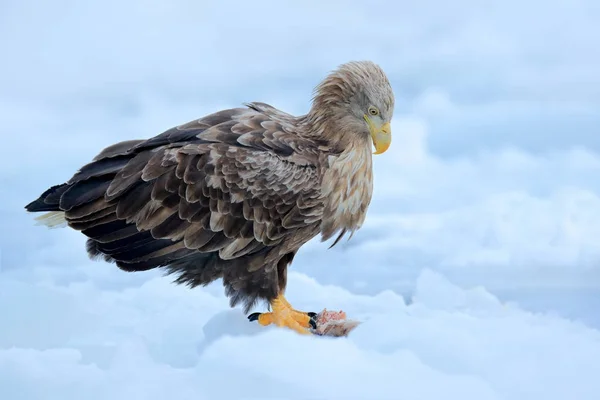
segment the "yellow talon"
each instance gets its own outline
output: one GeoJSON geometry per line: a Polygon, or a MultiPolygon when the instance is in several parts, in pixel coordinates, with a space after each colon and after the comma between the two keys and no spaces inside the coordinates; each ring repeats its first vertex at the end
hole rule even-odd
{"type": "Polygon", "coordinates": [[[278,295],[271,303],[272,312],[262,313],[254,313],[248,316],[249,321],[256,321],[263,326],[274,324],[280,327],[286,327],[295,331],[301,334],[311,334],[309,328],[316,329],[316,324],[313,318],[317,313],[307,313],[295,310],[292,307],[283,295],[278,295]]]}

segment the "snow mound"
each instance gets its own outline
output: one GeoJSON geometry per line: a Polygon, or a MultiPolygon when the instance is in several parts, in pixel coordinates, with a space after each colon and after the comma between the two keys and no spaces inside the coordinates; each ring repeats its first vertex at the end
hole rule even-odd
{"type": "Polygon", "coordinates": [[[595,399],[600,388],[597,372],[600,368],[600,332],[581,324],[550,315],[532,313],[500,302],[483,288],[465,289],[455,286],[437,273],[425,270],[419,278],[416,294],[409,303],[391,291],[372,296],[356,295],[338,287],[321,285],[305,275],[290,273],[287,296],[294,306],[303,310],[340,309],[362,322],[347,338],[304,337],[289,331],[250,323],[238,309],[229,309],[226,298],[214,288],[190,290],[170,284],[169,279],[152,278],[136,289],[100,289],[91,282],[61,285],[44,281],[0,280],[0,309],[4,318],[0,337],[0,398],[11,399],[170,399],[431,399],[450,398],[473,399],[595,399]]]}

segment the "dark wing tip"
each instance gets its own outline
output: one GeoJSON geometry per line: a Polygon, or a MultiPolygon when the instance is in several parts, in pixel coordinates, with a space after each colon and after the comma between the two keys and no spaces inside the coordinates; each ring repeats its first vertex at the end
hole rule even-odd
{"type": "Polygon", "coordinates": [[[48,189],[44,192],[35,200],[31,202],[25,206],[26,211],[31,212],[58,211],[60,211],[59,203],[61,195],[69,188],[69,185],[65,183],[53,186],[48,189]]]}

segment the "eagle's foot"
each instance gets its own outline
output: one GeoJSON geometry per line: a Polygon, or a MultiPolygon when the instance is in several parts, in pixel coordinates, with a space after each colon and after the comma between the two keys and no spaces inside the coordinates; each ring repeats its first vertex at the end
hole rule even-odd
{"type": "Polygon", "coordinates": [[[271,302],[272,312],[262,313],[254,313],[248,316],[249,321],[257,321],[260,325],[265,326],[272,324],[282,327],[286,327],[295,331],[301,334],[310,334],[311,332],[308,328],[316,329],[316,322],[315,318],[317,314],[313,312],[309,312],[309,313],[298,311],[292,308],[283,295],[280,295],[271,302]]]}

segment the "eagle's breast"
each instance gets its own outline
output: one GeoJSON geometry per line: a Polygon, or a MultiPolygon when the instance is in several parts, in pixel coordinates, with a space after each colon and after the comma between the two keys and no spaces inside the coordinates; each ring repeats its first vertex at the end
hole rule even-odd
{"type": "Polygon", "coordinates": [[[321,228],[323,240],[326,240],[339,230],[353,232],[361,227],[365,219],[366,213],[372,197],[373,186],[372,163],[372,157],[370,147],[358,143],[349,147],[339,155],[329,155],[327,162],[327,169],[324,174],[322,184],[322,192],[325,204],[321,228]]]}

